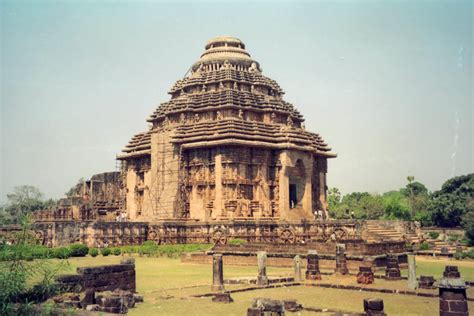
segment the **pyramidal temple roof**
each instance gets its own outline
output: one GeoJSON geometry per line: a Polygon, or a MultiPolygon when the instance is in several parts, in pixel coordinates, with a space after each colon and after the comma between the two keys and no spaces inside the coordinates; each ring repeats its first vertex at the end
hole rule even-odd
{"type": "Polygon", "coordinates": [[[134,136],[117,159],[126,159],[150,154],[151,133],[171,130],[171,142],[189,148],[235,145],[240,145],[281,149],[297,149],[328,157],[336,156],[320,136],[305,130],[303,117],[293,105],[283,100],[284,93],[277,82],[263,75],[259,63],[252,58],[241,39],[221,35],[208,41],[201,56],[192,66],[186,76],[175,83],[170,90],[171,99],[157,107],[147,121],[152,124],[149,131],[134,136]]]}

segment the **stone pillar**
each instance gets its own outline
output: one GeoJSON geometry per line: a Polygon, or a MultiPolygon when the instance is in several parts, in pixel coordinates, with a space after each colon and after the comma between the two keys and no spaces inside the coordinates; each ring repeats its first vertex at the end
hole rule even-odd
{"type": "Polygon", "coordinates": [[[444,277],[440,280],[438,285],[439,289],[440,312],[440,316],[469,316],[466,292],[467,287],[464,281],[460,278],[460,274],[456,266],[446,266],[443,275],[444,277]]]}
{"type": "Polygon", "coordinates": [[[301,271],[301,259],[299,255],[296,255],[294,258],[294,280],[295,282],[299,282],[302,280],[301,271]]]}
{"type": "Polygon", "coordinates": [[[338,273],[344,275],[348,274],[348,270],[347,265],[345,250],[345,244],[336,244],[336,266],[335,273],[338,273]]]}
{"type": "Polygon", "coordinates": [[[321,280],[321,274],[319,268],[319,260],[318,255],[316,251],[308,251],[307,258],[307,267],[306,274],[305,276],[306,280],[321,280]]]}
{"type": "Polygon", "coordinates": [[[407,256],[408,262],[408,287],[411,289],[416,289],[418,286],[416,276],[416,262],[415,255],[409,255],[407,256]]]}
{"type": "Polygon", "coordinates": [[[424,289],[432,289],[437,288],[433,285],[435,281],[433,276],[420,276],[419,282],[418,283],[418,287],[424,289]]]}
{"type": "Polygon", "coordinates": [[[363,303],[364,305],[364,309],[365,315],[370,316],[386,316],[385,312],[384,311],[384,307],[383,300],[381,299],[364,299],[363,303]]]}
{"type": "Polygon", "coordinates": [[[257,285],[263,286],[268,285],[268,278],[266,272],[266,261],[267,255],[265,251],[258,251],[257,254],[258,266],[258,270],[257,285]]]}
{"type": "Polygon", "coordinates": [[[396,255],[391,254],[387,254],[386,261],[386,267],[385,274],[386,280],[399,280],[402,278],[401,277],[398,260],[398,256],[396,255]]]}
{"type": "Polygon", "coordinates": [[[374,275],[372,271],[371,267],[364,266],[360,266],[359,269],[359,271],[357,275],[357,283],[362,284],[370,284],[374,283],[374,275]]]}
{"type": "Polygon", "coordinates": [[[223,259],[222,254],[214,254],[213,257],[213,278],[212,291],[215,292],[224,291],[223,267],[223,259]]]}

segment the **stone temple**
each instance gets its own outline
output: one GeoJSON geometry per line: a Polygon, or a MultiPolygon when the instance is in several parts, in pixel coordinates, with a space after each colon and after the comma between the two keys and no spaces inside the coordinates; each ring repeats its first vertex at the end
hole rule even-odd
{"type": "Polygon", "coordinates": [[[283,100],[283,91],[275,81],[264,76],[259,63],[251,57],[242,41],[232,37],[217,37],[208,42],[199,60],[193,64],[185,77],[177,81],[170,90],[171,99],[158,107],[148,119],[149,129],[133,137],[117,158],[121,166],[120,171],[99,174],[73,188],[66,198],[50,209],[36,212],[34,225],[39,242],[51,246],[80,242],[92,247],[139,244],[149,239],[159,243],[211,243],[224,248],[230,239],[244,239],[250,252],[273,247],[295,253],[303,252],[307,248],[323,253],[335,253],[337,243],[344,243],[349,255],[376,255],[389,252],[404,253],[406,243],[417,239],[417,228],[412,223],[345,220],[329,219],[326,200],[328,159],[337,157],[319,135],[305,129],[303,116],[289,103],[283,100]]]}
{"type": "Polygon", "coordinates": [[[327,159],[336,157],[320,136],[305,129],[303,116],[289,103],[283,99],[284,92],[275,81],[264,76],[259,63],[250,57],[243,42],[234,37],[217,37],[208,42],[199,60],[192,65],[187,76],[176,82],[169,92],[171,100],[161,104],[147,120],[151,125],[147,131],[134,136],[118,158],[124,162],[126,204],[125,209],[130,220],[149,221],[168,219],[185,219],[205,221],[232,219],[273,219],[288,220],[315,219],[315,213],[327,217],[326,196],[327,159]]]}

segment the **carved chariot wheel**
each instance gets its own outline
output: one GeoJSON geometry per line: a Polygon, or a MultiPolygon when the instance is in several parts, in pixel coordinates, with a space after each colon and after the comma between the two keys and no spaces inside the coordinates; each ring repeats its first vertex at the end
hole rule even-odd
{"type": "Polygon", "coordinates": [[[283,229],[279,234],[279,242],[281,243],[290,244],[294,244],[296,240],[296,237],[293,231],[289,229],[283,229]]]}
{"type": "Polygon", "coordinates": [[[151,240],[155,242],[156,244],[160,244],[161,242],[160,236],[159,236],[158,232],[154,230],[150,230],[148,233],[147,238],[147,240],[151,240]]]}
{"type": "Polygon", "coordinates": [[[212,234],[211,241],[216,245],[225,245],[227,242],[227,237],[222,229],[216,229],[212,234]]]}
{"type": "Polygon", "coordinates": [[[346,235],[346,232],[342,229],[335,229],[334,234],[337,241],[344,239],[346,235]]]}
{"type": "Polygon", "coordinates": [[[43,245],[44,245],[45,241],[44,234],[42,231],[36,231],[35,234],[35,239],[36,239],[38,244],[43,245]]]}

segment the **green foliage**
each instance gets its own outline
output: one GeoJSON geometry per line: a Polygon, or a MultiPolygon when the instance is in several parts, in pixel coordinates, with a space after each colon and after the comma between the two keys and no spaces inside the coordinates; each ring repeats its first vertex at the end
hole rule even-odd
{"type": "Polygon", "coordinates": [[[432,231],[428,233],[429,237],[432,239],[437,239],[439,236],[439,232],[432,231]]]}
{"type": "Polygon", "coordinates": [[[53,284],[54,277],[59,271],[64,269],[67,265],[62,262],[58,264],[48,260],[38,260],[32,261],[33,258],[42,257],[47,258],[53,254],[44,247],[36,245],[33,232],[31,230],[31,216],[25,215],[20,218],[21,230],[16,236],[12,245],[2,245],[0,248],[0,257],[2,261],[0,263],[0,315],[28,315],[33,314],[31,308],[31,302],[39,302],[45,299],[49,295],[53,294],[56,290],[53,284]],[[41,281],[29,289],[28,285],[33,278],[41,281]]]}
{"type": "MultiPolygon", "coordinates": [[[[470,210],[462,216],[462,225],[464,229],[465,233],[465,236],[468,241],[469,245],[474,245],[474,211],[470,210]]],[[[473,207],[471,205],[470,209],[473,207]]]]}
{"type": "Polygon", "coordinates": [[[90,248],[89,250],[89,254],[91,257],[95,257],[99,254],[99,250],[96,248],[90,248]]]}
{"type": "Polygon", "coordinates": [[[238,246],[241,245],[245,245],[247,243],[246,240],[236,238],[234,239],[230,239],[228,243],[230,245],[238,246]]]}
{"type": "Polygon", "coordinates": [[[468,258],[469,259],[474,259],[474,249],[471,249],[467,252],[463,252],[459,251],[454,254],[454,258],[457,260],[460,260],[468,258]]]}
{"type": "Polygon", "coordinates": [[[111,249],[109,248],[103,248],[102,250],[101,248],[101,253],[103,256],[107,256],[111,254],[111,249]]]}
{"type": "Polygon", "coordinates": [[[411,216],[410,215],[410,210],[407,198],[399,191],[390,191],[383,194],[384,215],[384,219],[394,220],[396,219],[409,220],[411,216]]]}
{"type": "Polygon", "coordinates": [[[343,196],[339,203],[338,202],[339,197],[335,193],[331,198],[331,202],[332,206],[330,206],[329,210],[332,217],[345,219],[353,217],[359,219],[378,219],[383,215],[384,211],[382,197],[378,195],[372,195],[366,192],[355,192],[344,196],[343,196]]]}
{"type": "Polygon", "coordinates": [[[212,246],[208,244],[184,244],[162,245],[158,245],[152,241],[146,241],[140,246],[126,246],[120,247],[121,252],[125,254],[139,254],[140,256],[159,257],[166,256],[164,257],[176,258],[180,257],[183,253],[203,251],[208,251],[212,246]]]}
{"type": "Polygon", "coordinates": [[[121,254],[121,249],[119,247],[115,247],[111,249],[113,255],[118,256],[121,254]]]}
{"type": "Polygon", "coordinates": [[[430,248],[431,248],[429,244],[424,242],[425,243],[421,243],[419,247],[419,250],[430,250],[430,248]]]}
{"type": "Polygon", "coordinates": [[[84,257],[88,254],[89,250],[89,249],[86,245],[82,244],[73,244],[69,246],[70,252],[70,256],[73,257],[84,257]]]}
{"type": "Polygon", "coordinates": [[[62,259],[66,259],[70,257],[71,257],[71,250],[67,247],[59,247],[53,249],[53,257],[55,258],[62,259]]]}
{"type": "Polygon", "coordinates": [[[12,193],[7,194],[7,203],[0,208],[0,224],[17,224],[20,222],[20,218],[25,215],[30,214],[35,211],[46,208],[54,202],[53,200],[43,201],[43,196],[39,189],[33,186],[24,185],[15,187],[12,193]]]}
{"type": "Polygon", "coordinates": [[[433,193],[432,198],[429,204],[429,209],[432,214],[434,224],[444,227],[452,227],[460,225],[464,216],[469,216],[468,212],[474,212],[474,173],[466,175],[452,178],[445,182],[440,190],[433,193]]]}

